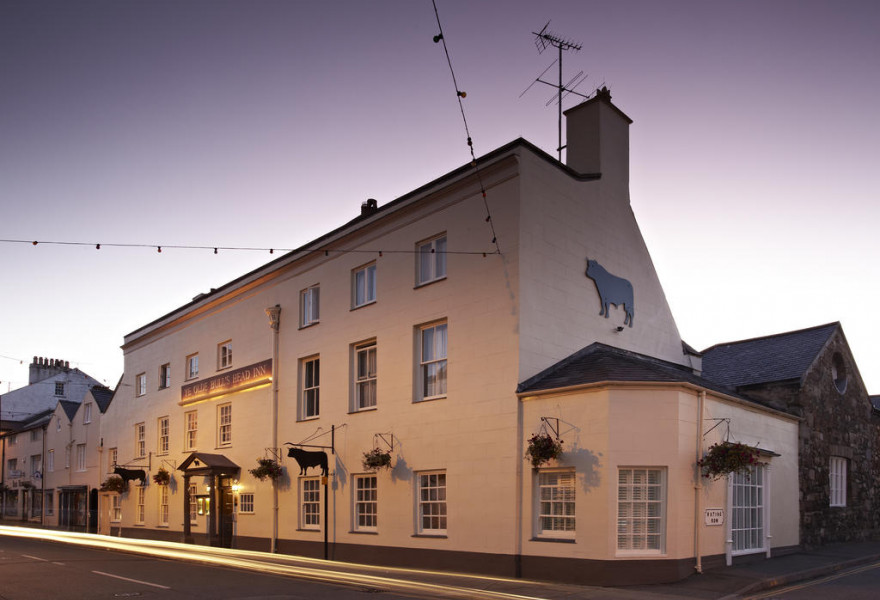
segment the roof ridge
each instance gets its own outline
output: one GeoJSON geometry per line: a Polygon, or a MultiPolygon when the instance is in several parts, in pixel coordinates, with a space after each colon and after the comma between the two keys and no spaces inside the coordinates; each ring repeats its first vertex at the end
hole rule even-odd
{"type": "Polygon", "coordinates": [[[792,335],[800,334],[815,330],[832,327],[840,328],[840,321],[835,321],[829,323],[781,333],[771,334],[738,340],[726,342],[717,343],[701,351],[703,355],[717,348],[749,343],[776,338],[781,338],[792,335]]]}

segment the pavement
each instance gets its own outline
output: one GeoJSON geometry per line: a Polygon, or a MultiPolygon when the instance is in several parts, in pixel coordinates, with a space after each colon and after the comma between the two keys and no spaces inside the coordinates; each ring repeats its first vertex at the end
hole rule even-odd
{"type": "MultiPolygon", "coordinates": [[[[232,559],[240,559],[245,568],[261,571],[260,565],[291,569],[290,576],[300,572],[305,579],[321,580],[326,573],[326,581],[362,586],[365,591],[407,594],[406,583],[420,588],[420,596],[454,598],[509,600],[543,599],[550,600],[658,600],[691,599],[733,600],[795,583],[818,578],[874,562],[880,562],[880,541],[834,544],[769,558],[754,557],[746,563],[709,569],[674,583],[636,586],[602,587],[585,586],[424,570],[403,569],[318,560],[279,554],[260,553],[123,538],[114,538],[127,546],[116,548],[128,552],[154,552],[157,546],[173,549],[185,548],[190,555],[183,559],[210,563],[210,555],[219,554],[232,559]]],[[[105,546],[106,537],[64,533],[54,530],[46,530],[48,537],[54,534],[95,539],[94,545],[105,546]]],[[[0,536],[14,534],[22,522],[0,521],[2,528],[0,536]]],[[[65,543],[64,538],[54,537],[53,541],[65,543]]],[[[78,543],[71,537],[69,543],[78,543]]]]}

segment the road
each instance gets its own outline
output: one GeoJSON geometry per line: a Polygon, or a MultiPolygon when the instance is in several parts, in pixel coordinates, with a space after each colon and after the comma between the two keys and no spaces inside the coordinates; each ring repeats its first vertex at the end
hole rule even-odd
{"type": "MultiPolygon", "coordinates": [[[[4,600],[41,600],[52,598],[75,600],[130,597],[137,598],[159,598],[172,600],[187,598],[236,599],[255,598],[326,600],[363,600],[379,590],[368,586],[343,586],[318,583],[281,576],[137,555],[120,552],[60,544],[32,539],[3,537],[0,542],[0,597],[4,600]]],[[[393,595],[397,598],[415,598],[419,596],[393,595]]]]}
{"type": "Polygon", "coordinates": [[[760,600],[769,599],[792,600],[808,600],[846,598],[846,600],[875,600],[880,593],[880,563],[874,563],[839,572],[832,575],[779,588],[766,592],[749,596],[745,600],[760,600]]]}

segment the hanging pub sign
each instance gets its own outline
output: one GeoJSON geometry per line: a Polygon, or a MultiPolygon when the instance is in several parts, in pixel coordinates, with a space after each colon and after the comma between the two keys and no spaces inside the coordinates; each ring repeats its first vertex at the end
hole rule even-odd
{"type": "Polygon", "coordinates": [[[272,382],[272,359],[268,359],[261,362],[220,374],[206,379],[193,382],[182,386],[180,405],[185,405],[210,399],[219,396],[249,389],[272,382]]]}

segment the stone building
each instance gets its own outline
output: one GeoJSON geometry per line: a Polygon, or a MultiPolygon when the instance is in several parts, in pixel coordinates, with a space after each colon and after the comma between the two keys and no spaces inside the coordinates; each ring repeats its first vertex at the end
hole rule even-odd
{"type": "Polygon", "coordinates": [[[800,536],[802,544],[809,547],[835,542],[859,541],[878,537],[880,533],[880,415],[872,404],[839,322],[807,329],[713,346],[703,352],[703,376],[764,405],[785,411],[799,417],[800,536]]]}

